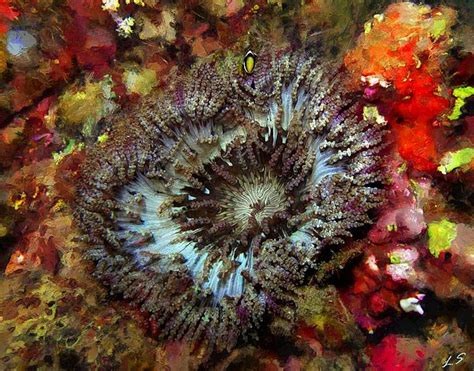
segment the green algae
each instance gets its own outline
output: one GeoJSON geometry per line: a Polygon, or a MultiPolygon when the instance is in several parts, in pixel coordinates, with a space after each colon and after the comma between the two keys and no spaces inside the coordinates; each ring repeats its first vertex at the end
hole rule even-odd
{"type": "Polygon", "coordinates": [[[453,96],[457,98],[456,99],[452,112],[448,117],[449,120],[454,120],[458,119],[461,115],[462,114],[461,109],[464,105],[466,103],[465,100],[469,97],[473,95],[474,95],[474,87],[470,86],[461,86],[463,87],[458,87],[453,90],[453,96]]]}
{"type": "Polygon", "coordinates": [[[434,39],[437,40],[438,38],[446,33],[447,24],[446,19],[435,19],[433,23],[433,27],[431,31],[431,34],[434,39]]]}
{"type": "Polygon", "coordinates": [[[401,264],[402,262],[401,257],[398,255],[394,254],[390,254],[389,257],[391,265],[392,264],[401,264]]]}
{"type": "Polygon", "coordinates": [[[97,141],[98,142],[102,144],[106,142],[107,142],[108,138],[109,140],[109,135],[106,133],[103,134],[98,136],[97,141]]]}
{"type": "Polygon", "coordinates": [[[76,143],[76,139],[69,139],[66,145],[62,151],[58,152],[53,152],[52,155],[53,159],[56,164],[60,163],[67,155],[71,154],[76,150],[80,150],[84,147],[84,143],[76,143]]]}
{"type": "Polygon", "coordinates": [[[445,219],[438,222],[433,222],[428,224],[428,248],[432,255],[439,258],[440,252],[448,250],[451,246],[452,241],[456,238],[457,232],[457,228],[456,224],[449,221],[445,219]]]}
{"type": "Polygon", "coordinates": [[[469,165],[474,158],[474,148],[466,148],[453,152],[449,152],[444,155],[440,162],[440,166],[437,168],[442,174],[446,174],[457,168],[461,167],[465,165],[469,165]]]}

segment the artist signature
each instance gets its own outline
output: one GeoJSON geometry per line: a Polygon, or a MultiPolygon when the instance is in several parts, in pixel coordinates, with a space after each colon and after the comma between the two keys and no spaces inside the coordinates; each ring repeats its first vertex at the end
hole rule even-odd
{"type": "Polygon", "coordinates": [[[443,369],[450,366],[456,365],[464,361],[466,354],[465,352],[463,352],[456,354],[454,359],[453,356],[454,355],[449,355],[449,356],[446,361],[443,365],[442,367],[443,369]]]}

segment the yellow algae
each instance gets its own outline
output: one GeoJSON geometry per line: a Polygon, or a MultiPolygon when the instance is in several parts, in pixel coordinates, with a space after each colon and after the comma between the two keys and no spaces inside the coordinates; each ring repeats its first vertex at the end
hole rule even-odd
{"type": "Polygon", "coordinates": [[[363,111],[363,118],[366,120],[371,120],[369,119],[375,120],[378,124],[382,124],[386,123],[386,122],[385,118],[381,115],[380,114],[376,106],[364,106],[363,111]]]}
{"type": "Polygon", "coordinates": [[[156,72],[153,70],[144,68],[144,69],[137,70],[133,69],[125,71],[123,75],[123,79],[127,89],[128,94],[135,93],[143,96],[149,94],[157,84],[156,72]]]}
{"type": "Polygon", "coordinates": [[[16,211],[17,210],[25,203],[27,196],[25,192],[22,192],[17,199],[13,201],[13,207],[16,211]]]}
{"type": "Polygon", "coordinates": [[[114,101],[115,95],[112,89],[113,87],[113,82],[111,77],[107,75],[101,81],[87,81],[83,87],[73,87],[68,90],[59,98],[58,109],[58,115],[62,120],[66,126],[77,126],[85,136],[90,136],[94,128],[98,121],[112,113],[118,107],[114,101]]]}

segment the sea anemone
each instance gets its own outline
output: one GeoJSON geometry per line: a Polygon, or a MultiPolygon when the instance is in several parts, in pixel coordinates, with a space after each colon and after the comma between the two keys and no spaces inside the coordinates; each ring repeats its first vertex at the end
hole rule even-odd
{"type": "Polygon", "coordinates": [[[149,96],[136,107],[115,115],[109,140],[91,149],[82,168],[75,208],[76,218],[87,236],[89,247],[86,254],[96,262],[95,276],[110,287],[112,293],[120,295],[143,308],[158,325],[161,337],[168,339],[204,340],[209,347],[220,351],[233,348],[238,341],[255,335],[265,313],[278,312],[278,303],[291,303],[296,289],[316,265],[320,254],[328,246],[341,243],[351,235],[350,229],[370,223],[369,212],[383,202],[381,155],[384,133],[383,123],[363,118],[359,97],[344,88],[344,73],[333,66],[307,54],[277,51],[247,53],[243,62],[236,57],[213,58],[199,63],[185,76],[176,77],[167,91],[149,96]]]}

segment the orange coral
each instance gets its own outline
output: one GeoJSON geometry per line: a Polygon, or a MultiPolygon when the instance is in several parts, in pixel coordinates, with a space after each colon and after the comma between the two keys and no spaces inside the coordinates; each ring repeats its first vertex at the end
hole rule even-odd
{"type": "Polygon", "coordinates": [[[441,67],[442,56],[450,46],[449,29],[454,24],[456,13],[451,8],[441,7],[432,9],[427,6],[419,6],[409,3],[392,4],[384,14],[375,16],[373,22],[366,24],[366,32],[360,37],[357,47],[345,56],[345,64],[353,75],[353,82],[357,84],[361,80],[384,86],[393,85],[395,92],[386,103],[385,111],[388,119],[396,135],[399,154],[416,169],[424,171],[435,171],[437,156],[433,135],[433,125],[436,119],[449,108],[450,101],[442,96],[447,95],[443,83],[441,67]]]}

